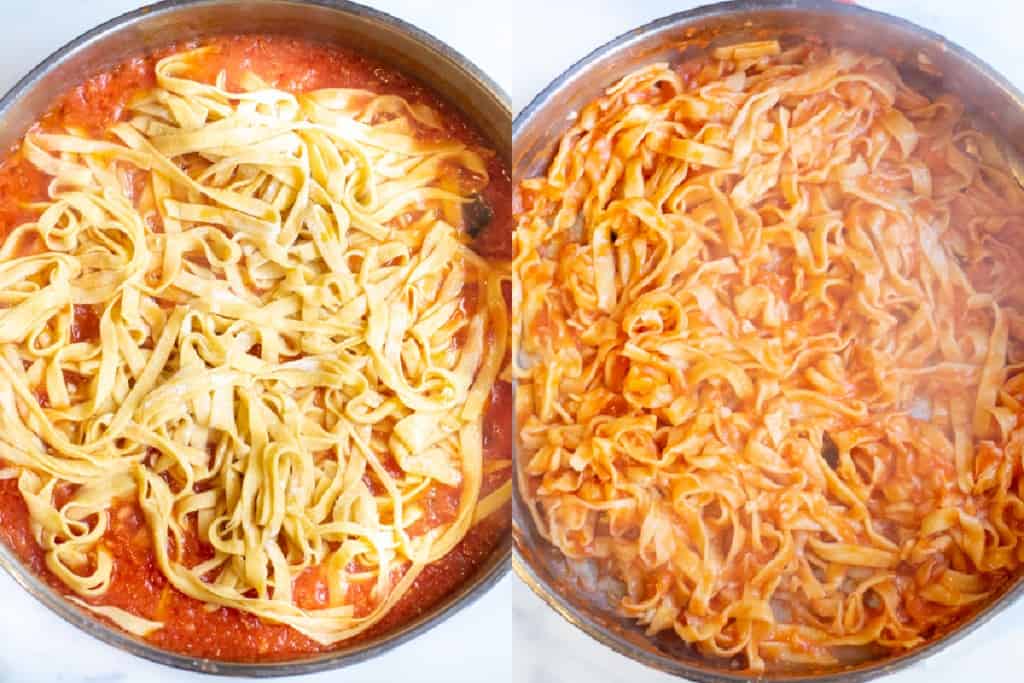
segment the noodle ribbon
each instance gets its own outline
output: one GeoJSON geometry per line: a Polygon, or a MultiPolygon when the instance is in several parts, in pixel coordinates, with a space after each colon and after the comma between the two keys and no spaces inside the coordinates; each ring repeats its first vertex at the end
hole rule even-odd
{"type": "Polygon", "coordinates": [[[677,67],[657,63],[628,75],[583,109],[563,137],[545,176],[521,180],[514,271],[519,484],[540,532],[572,560],[596,561],[613,605],[654,633],[670,630],[708,655],[735,660],[754,672],[776,663],[832,664],[841,645],[913,648],[996,592],[1024,562],[1023,344],[1024,194],[1001,147],[963,116],[963,107],[947,95],[932,100],[911,89],[885,59],[809,43],[787,48],[765,41],[721,48],[677,67]]]}
{"type": "Polygon", "coordinates": [[[508,315],[500,284],[508,275],[470,250],[461,211],[489,181],[482,151],[449,139],[436,112],[398,97],[341,89],[295,94],[273,89],[249,73],[237,93],[227,90],[223,72],[212,85],[188,78],[206,49],[167,56],[156,65],[156,88],[137,96],[105,140],[74,131],[29,133],[21,151],[29,162],[53,177],[35,220],[15,228],[0,249],[0,451],[29,509],[32,531],[52,572],[94,612],[141,636],[155,631],[161,618],[100,604],[116,575],[104,538],[116,514],[133,500],[141,508],[158,569],[175,588],[193,598],[291,626],[322,645],[353,637],[376,623],[402,598],[425,566],[448,553],[479,519],[509,500],[506,488],[480,499],[484,470],[481,426],[486,402],[506,356],[508,315]],[[297,593],[297,580],[310,572],[330,588],[327,601],[311,604],[297,593]],[[453,510],[431,510],[434,496],[454,496],[453,510]],[[81,331],[90,307],[99,321],[95,336],[81,331]]]}

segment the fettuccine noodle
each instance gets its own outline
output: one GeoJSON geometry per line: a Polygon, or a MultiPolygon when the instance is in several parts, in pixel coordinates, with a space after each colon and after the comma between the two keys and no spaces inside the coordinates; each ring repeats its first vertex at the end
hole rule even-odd
{"type": "Polygon", "coordinates": [[[508,315],[501,287],[508,273],[473,253],[463,230],[463,208],[488,181],[484,152],[446,137],[437,112],[397,97],[341,88],[293,95],[247,75],[239,92],[228,91],[224,72],[212,85],[188,77],[206,49],[164,57],[156,66],[156,87],[137,97],[104,139],[76,131],[28,134],[21,154],[51,178],[48,200],[33,207],[39,218],[15,228],[0,248],[0,451],[28,507],[33,535],[45,552],[46,566],[91,610],[142,636],[162,626],[147,615],[90,603],[108,591],[115,568],[103,539],[111,514],[123,501],[138,501],[160,571],[175,588],[212,606],[231,607],[295,629],[323,645],[351,637],[374,625],[404,595],[424,567],[455,548],[474,523],[509,500],[506,486],[483,497],[482,416],[507,354],[508,315]],[[325,607],[307,609],[296,602],[292,583],[305,571],[321,571],[329,591],[325,607]],[[75,320],[90,308],[100,317],[98,339],[76,339],[75,320]],[[349,600],[349,587],[369,584],[371,608],[361,610],[349,600]],[[457,498],[452,514],[430,508],[431,499],[449,490],[457,498]],[[185,550],[199,543],[201,561],[185,550]]]}
{"type": "Polygon", "coordinates": [[[840,646],[913,648],[994,595],[1024,562],[1024,374],[1019,372],[1024,334],[1024,193],[1000,144],[976,128],[953,96],[926,97],[905,84],[892,64],[878,57],[808,43],[785,49],[772,41],[723,48],[679,67],[658,63],[628,75],[581,111],[563,138],[546,176],[521,181],[514,271],[519,483],[540,531],[570,559],[596,562],[616,608],[654,633],[673,632],[705,653],[759,672],[772,664],[836,663],[840,646]]]}

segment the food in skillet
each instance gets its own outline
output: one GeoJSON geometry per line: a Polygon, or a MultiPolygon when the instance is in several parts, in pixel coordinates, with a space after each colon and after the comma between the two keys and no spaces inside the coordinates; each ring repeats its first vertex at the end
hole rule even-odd
{"type": "Polygon", "coordinates": [[[344,50],[282,38],[239,36],[175,48],[120,65],[73,90],[28,133],[0,171],[0,534],[30,566],[84,608],[161,647],[189,654],[239,660],[278,659],[313,652],[410,619],[469,577],[509,525],[511,387],[503,373],[507,363],[509,227],[497,207],[509,201],[509,181],[500,161],[469,126],[422,87],[382,66],[344,50]]]}
{"type": "Polygon", "coordinates": [[[519,183],[515,265],[518,482],[540,532],[569,558],[594,564],[611,604],[654,634],[673,633],[702,652],[756,672],[782,665],[834,663],[845,646],[899,650],[917,646],[986,601],[1018,571],[1024,558],[1024,424],[1024,285],[1024,193],[998,140],[979,130],[955,96],[928,96],[905,84],[893,64],[877,56],[806,42],[789,48],[767,41],[716,48],[705,57],[676,65],[654,64],[628,75],[577,114],[544,176],[519,183]]]}

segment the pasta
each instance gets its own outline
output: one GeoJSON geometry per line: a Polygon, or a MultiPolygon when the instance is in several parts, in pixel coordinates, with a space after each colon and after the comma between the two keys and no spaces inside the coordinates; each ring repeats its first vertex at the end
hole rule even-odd
{"type": "Polygon", "coordinates": [[[482,487],[487,476],[511,464],[483,460],[483,419],[506,360],[509,319],[502,287],[508,270],[471,250],[463,210],[489,181],[486,152],[447,136],[438,111],[393,95],[339,88],[294,93],[272,87],[250,72],[233,91],[223,70],[211,84],[193,76],[214,48],[173,53],[156,63],[156,85],[131,99],[125,116],[103,137],[79,129],[26,135],[20,154],[50,178],[46,200],[26,207],[37,217],[12,229],[0,249],[0,455],[27,506],[34,540],[44,550],[46,567],[85,608],[142,637],[162,628],[160,617],[102,603],[118,571],[105,535],[126,502],[140,506],[154,561],[172,587],[214,609],[228,607],[295,630],[324,646],[357,636],[385,617],[429,564],[445,556],[481,521],[509,500],[508,486],[482,487]],[[314,607],[298,599],[295,586],[313,572],[328,591],[314,607]],[[90,317],[98,318],[95,338],[79,332],[90,317]]]}
{"type": "Polygon", "coordinates": [[[918,93],[885,58],[808,42],[789,47],[768,41],[719,48],[682,65],[654,64],[628,75],[578,112],[544,176],[519,182],[514,276],[519,485],[539,531],[573,561],[596,562],[615,608],[653,633],[672,632],[708,656],[729,659],[753,673],[774,666],[835,664],[851,647],[901,650],[917,646],[992,597],[1022,567],[1024,531],[1024,403],[1024,289],[1021,284],[1024,194],[1002,145],[974,124],[956,97],[918,93]]]}

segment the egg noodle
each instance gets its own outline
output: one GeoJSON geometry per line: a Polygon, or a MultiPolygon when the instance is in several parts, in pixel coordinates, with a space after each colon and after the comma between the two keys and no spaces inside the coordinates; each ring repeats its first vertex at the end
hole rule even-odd
{"type": "Polygon", "coordinates": [[[104,536],[117,505],[135,500],[143,511],[158,569],[176,589],[211,606],[232,607],[293,628],[324,645],[352,637],[378,621],[404,595],[425,565],[447,554],[475,523],[508,500],[509,487],[483,497],[482,418],[505,359],[509,317],[500,285],[509,275],[472,252],[463,229],[462,207],[488,182],[484,152],[450,139],[435,110],[363,90],[329,89],[296,95],[272,88],[251,73],[230,93],[223,71],[211,85],[187,77],[206,53],[202,49],[170,55],[156,66],[156,87],[136,97],[104,139],[77,131],[27,134],[20,153],[51,178],[47,200],[33,206],[39,217],[12,230],[0,250],[0,456],[28,506],[34,538],[45,551],[46,566],[90,609],[140,636],[161,627],[160,619],[101,604],[116,569],[104,536]],[[292,583],[305,569],[323,572],[329,592],[326,607],[310,609],[297,605],[292,583]],[[443,487],[454,490],[458,508],[449,517],[430,511],[430,497],[443,487]],[[96,339],[74,337],[83,306],[100,316],[96,339]],[[369,583],[371,607],[360,610],[348,598],[350,586],[369,583]],[[185,552],[198,543],[205,555],[185,552]]]}
{"type": "Polygon", "coordinates": [[[514,272],[519,484],[540,531],[570,559],[594,561],[618,610],[655,633],[672,632],[702,652],[759,672],[769,664],[830,664],[843,655],[837,646],[912,648],[965,615],[1005,585],[1024,561],[1023,374],[1018,373],[1024,354],[1024,193],[1000,144],[973,126],[953,96],[926,97],[905,84],[893,65],[882,58],[808,42],[790,48],[768,41],[721,48],[677,67],[658,63],[629,74],[577,114],[545,175],[520,182],[514,272]]]}

